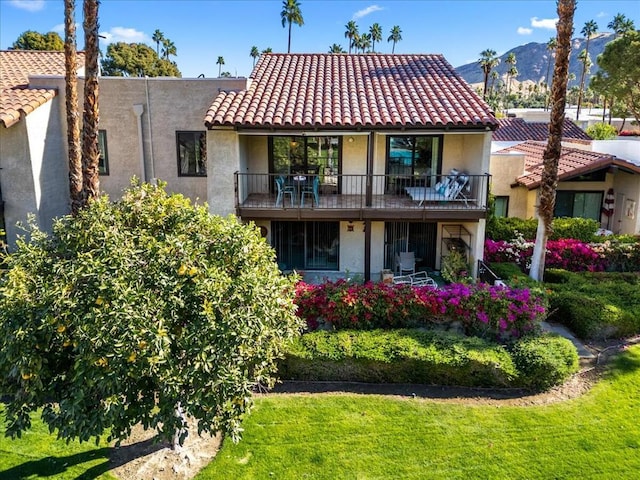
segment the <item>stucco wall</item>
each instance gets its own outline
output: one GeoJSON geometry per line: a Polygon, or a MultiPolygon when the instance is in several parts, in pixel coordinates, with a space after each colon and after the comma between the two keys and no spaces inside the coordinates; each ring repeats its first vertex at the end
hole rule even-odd
{"type": "Polygon", "coordinates": [[[241,165],[238,134],[232,130],[212,130],[207,133],[208,170],[207,185],[209,208],[211,213],[224,216],[235,212],[234,173],[241,170],[241,165]]]}
{"type": "MultiPolygon", "coordinates": [[[[207,201],[207,177],[178,177],[178,163],[176,141],[176,131],[205,131],[204,117],[208,108],[220,89],[239,89],[245,87],[246,79],[213,79],[141,78],[99,77],[100,130],[106,130],[109,174],[100,176],[100,189],[114,199],[120,198],[123,189],[129,186],[131,177],[135,175],[148,181],[156,178],[167,182],[167,191],[181,193],[193,200],[207,201]],[[141,126],[134,111],[136,105],[142,107],[141,126]],[[140,135],[142,135],[143,152],[140,151],[140,135]]],[[[60,77],[43,77],[32,78],[32,86],[45,85],[58,87],[60,105],[64,105],[64,79],[60,77]]],[[[67,133],[64,106],[59,112],[61,128],[64,139],[67,133]]],[[[83,82],[80,78],[78,96],[82,96],[83,82]]],[[[211,152],[212,145],[208,145],[208,157],[211,152]]],[[[79,101],[82,110],[82,98],[79,101]]]]}
{"type": "Polygon", "coordinates": [[[615,233],[630,234],[640,234],[640,176],[622,172],[618,172],[614,176],[613,188],[619,202],[615,206],[616,213],[612,219],[610,227],[615,233]],[[635,202],[635,208],[630,213],[627,208],[634,206],[627,201],[635,202]]]}
{"type": "Polygon", "coordinates": [[[513,217],[527,218],[529,197],[527,189],[523,187],[511,188],[517,177],[523,173],[524,169],[524,154],[512,154],[500,154],[491,156],[490,171],[492,176],[491,185],[491,193],[496,196],[505,196],[509,197],[508,212],[508,216],[513,217]]]}

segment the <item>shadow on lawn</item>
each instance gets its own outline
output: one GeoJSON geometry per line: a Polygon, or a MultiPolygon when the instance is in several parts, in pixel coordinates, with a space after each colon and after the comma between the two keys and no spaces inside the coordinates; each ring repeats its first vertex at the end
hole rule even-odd
{"type": "Polygon", "coordinates": [[[90,468],[76,478],[75,480],[92,480],[109,471],[123,465],[136,458],[147,455],[166,447],[166,444],[155,441],[154,438],[121,447],[106,447],[66,456],[51,456],[38,460],[32,460],[0,472],[0,480],[17,480],[29,478],[43,478],[54,477],[67,471],[69,467],[80,465],[87,462],[104,459],[103,462],[90,468]],[[109,460],[116,458],[115,462],[109,460]],[[117,455],[113,454],[117,451],[117,455]]]}

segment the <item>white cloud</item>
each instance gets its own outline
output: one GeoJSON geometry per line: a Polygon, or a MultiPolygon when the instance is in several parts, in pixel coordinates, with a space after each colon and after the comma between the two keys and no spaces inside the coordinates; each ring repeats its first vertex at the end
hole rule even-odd
{"type": "Polygon", "coordinates": [[[105,44],[118,42],[133,43],[145,43],[151,41],[144,33],[133,28],[119,27],[113,27],[108,31],[101,31],[100,34],[103,38],[103,42],[105,44]]]}
{"type": "Polygon", "coordinates": [[[364,9],[357,11],[353,16],[353,20],[356,20],[366,16],[374,12],[378,11],[383,10],[383,8],[377,5],[372,5],[364,9]]]}
{"type": "Polygon", "coordinates": [[[520,35],[528,35],[532,34],[533,30],[530,28],[522,27],[518,27],[517,32],[520,35]]]}
{"type": "Polygon", "coordinates": [[[597,18],[601,18],[608,17],[609,15],[609,14],[603,11],[599,12],[596,16],[597,18]]]}
{"type": "Polygon", "coordinates": [[[556,29],[556,24],[558,20],[557,18],[547,19],[540,19],[536,17],[531,17],[531,26],[535,28],[540,28],[554,30],[556,29]]]}
{"type": "Polygon", "coordinates": [[[10,0],[10,4],[17,8],[26,10],[32,12],[39,11],[44,8],[45,4],[44,0],[10,0]]]}

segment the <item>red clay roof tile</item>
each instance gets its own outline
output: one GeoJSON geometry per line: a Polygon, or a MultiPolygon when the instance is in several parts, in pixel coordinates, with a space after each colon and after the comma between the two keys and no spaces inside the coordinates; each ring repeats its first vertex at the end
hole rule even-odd
{"type": "MultiPolygon", "coordinates": [[[[538,141],[546,141],[549,134],[549,122],[528,122],[521,118],[504,118],[498,120],[499,126],[497,130],[493,132],[493,141],[525,141],[529,140],[538,141]]],[[[579,140],[589,142],[593,139],[569,119],[565,118],[563,126],[563,139],[579,140]]]]}
{"type": "MultiPolygon", "coordinates": [[[[0,50],[0,121],[5,127],[9,127],[19,121],[22,116],[27,115],[57,95],[56,89],[36,88],[29,88],[29,75],[48,75],[65,76],[64,52],[54,51],[0,50]]],[[[80,70],[84,65],[84,52],[78,52],[78,66],[80,70]]]]}
{"type": "Polygon", "coordinates": [[[221,92],[214,100],[205,117],[207,127],[224,126],[304,128],[317,127],[428,127],[497,127],[497,122],[490,108],[455,71],[442,55],[263,54],[251,75],[248,89],[241,92],[221,92]]]}
{"type": "MultiPolygon", "coordinates": [[[[593,172],[612,165],[621,166],[640,175],[640,166],[608,154],[567,147],[563,146],[558,166],[558,181],[566,181],[576,176],[593,172]]],[[[516,182],[530,190],[536,189],[540,186],[543,168],[543,156],[546,146],[546,142],[527,141],[495,152],[495,154],[510,153],[521,153],[525,155],[524,174],[516,178],[516,182]]]]}

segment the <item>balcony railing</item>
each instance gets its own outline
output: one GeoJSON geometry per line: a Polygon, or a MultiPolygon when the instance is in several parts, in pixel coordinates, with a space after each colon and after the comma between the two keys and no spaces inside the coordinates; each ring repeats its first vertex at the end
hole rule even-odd
{"type": "Polygon", "coordinates": [[[387,210],[420,212],[421,211],[446,211],[473,212],[485,214],[487,209],[490,175],[467,175],[463,177],[452,178],[445,175],[440,176],[418,177],[395,175],[354,175],[350,174],[316,175],[290,175],[241,173],[235,172],[236,209],[245,214],[262,210],[281,211],[299,210],[310,216],[311,211],[336,211],[341,210],[345,212],[387,210]]]}

